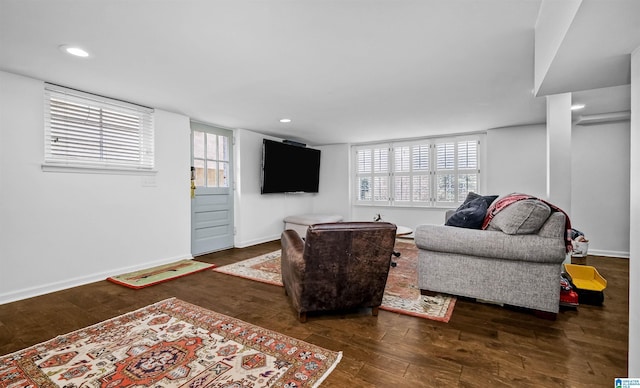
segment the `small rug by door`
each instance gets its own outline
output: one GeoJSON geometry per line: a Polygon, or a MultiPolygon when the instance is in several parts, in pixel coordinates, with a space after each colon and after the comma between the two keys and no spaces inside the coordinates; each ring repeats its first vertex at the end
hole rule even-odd
{"type": "Polygon", "coordinates": [[[216,265],[188,259],[185,259],[174,263],[163,265],[107,278],[107,280],[126,287],[134,289],[138,289],[164,282],[215,267],[216,265]]]}
{"type": "MultiPolygon", "coordinates": [[[[455,305],[456,298],[449,295],[438,294],[434,296],[422,296],[417,286],[417,264],[418,250],[414,242],[398,240],[394,248],[402,254],[399,258],[392,257],[398,266],[390,268],[381,309],[412,316],[445,322],[449,321],[455,305]]],[[[274,285],[282,286],[280,260],[281,250],[213,269],[214,271],[274,285]]]]}
{"type": "Polygon", "coordinates": [[[7,387],[216,387],[316,387],[327,377],[340,361],[342,353],[328,350],[171,297],[166,300],[8,355],[0,357],[0,387],[7,387]]]}

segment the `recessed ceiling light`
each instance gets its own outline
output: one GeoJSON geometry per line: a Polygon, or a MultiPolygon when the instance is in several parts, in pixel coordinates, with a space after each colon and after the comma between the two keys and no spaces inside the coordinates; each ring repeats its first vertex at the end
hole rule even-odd
{"type": "Polygon", "coordinates": [[[281,123],[290,123],[292,120],[288,118],[283,118],[279,120],[281,123]]]}
{"type": "Polygon", "coordinates": [[[585,108],[585,104],[576,104],[571,106],[571,110],[579,110],[585,108]]]}
{"type": "Polygon", "coordinates": [[[76,46],[66,45],[60,45],[60,50],[68,54],[84,58],[89,57],[89,53],[85,50],[81,48],[76,46]]]}

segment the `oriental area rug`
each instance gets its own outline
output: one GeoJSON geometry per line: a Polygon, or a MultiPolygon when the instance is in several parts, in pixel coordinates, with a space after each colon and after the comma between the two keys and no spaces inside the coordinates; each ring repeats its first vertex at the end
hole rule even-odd
{"type": "MultiPolygon", "coordinates": [[[[396,268],[391,266],[380,310],[381,309],[407,315],[444,322],[449,322],[457,299],[449,295],[437,294],[433,296],[421,295],[417,283],[417,264],[418,250],[413,241],[397,240],[395,250],[401,253],[400,258],[392,257],[397,264],[396,268]]],[[[213,269],[214,271],[274,285],[282,286],[280,263],[281,250],[213,269]]]]}
{"type": "Polygon", "coordinates": [[[106,279],[112,282],[133,289],[139,289],[143,288],[205,270],[215,267],[216,265],[188,259],[186,259],[173,263],[111,277],[106,279]]]}
{"type": "Polygon", "coordinates": [[[103,387],[107,388],[126,387],[221,387],[239,388],[278,387],[318,387],[339,362],[343,353],[329,350],[172,298],[98,324],[79,330],[0,358],[0,387],[103,387]]]}

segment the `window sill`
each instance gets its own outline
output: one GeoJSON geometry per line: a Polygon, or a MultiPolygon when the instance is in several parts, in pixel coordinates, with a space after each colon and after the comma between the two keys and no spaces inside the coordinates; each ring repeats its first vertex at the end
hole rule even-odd
{"type": "Polygon", "coordinates": [[[72,173],[99,174],[118,175],[126,175],[149,176],[156,175],[158,170],[148,169],[141,169],[118,167],[109,167],[85,165],[70,165],[62,164],[42,163],[42,172],[72,173]]]}
{"type": "Polygon", "coordinates": [[[461,204],[452,204],[451,206],[437,205],[439,206],[419,205],[394,205],[372,204],[364,204],[352,203],[352,206],[357,207],[370,207],[379,208],[400,209],[404,209],[439,210],[446,210],[457,209],[461,204]]]}

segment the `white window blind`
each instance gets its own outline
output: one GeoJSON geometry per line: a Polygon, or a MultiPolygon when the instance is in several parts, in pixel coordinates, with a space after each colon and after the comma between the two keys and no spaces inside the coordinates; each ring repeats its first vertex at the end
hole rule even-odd
{"type": "Polygon", "coordinates": [[[451,206],[462,202],[470,191],[478,192],[480,175],[479,162],[479,135],[441,139],[426,139],[404,142],[354,146],[354,158],[356,193],[355,204],[363,204],[393,206],[451,206]]]}
{"type": "Polygon", "coordinates": [[[45,88],[45,165],[107,169],[150,170],[154,168],[154,126],[152,109],[53,85],[47,84],[45,88]]]}

